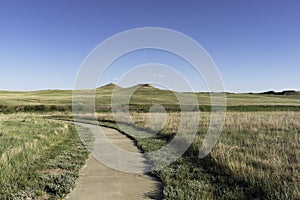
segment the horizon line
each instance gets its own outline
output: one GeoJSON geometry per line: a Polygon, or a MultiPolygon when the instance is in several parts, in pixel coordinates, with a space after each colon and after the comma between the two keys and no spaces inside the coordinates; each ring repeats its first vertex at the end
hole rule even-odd
{"type": "MultiPolygon", "coordinates": [[[[148,85],[154,88],[161,90],[171,91],[175,92],[186,93],[223,93],[242,94],[259,94],[269,92],[283,92],[290,91],[299,92],[300,90],[300,89],[282,89],[280,90],[268,89],[260,91],[238,91],[240,92],[228,91],[217,92],[205,91],[180,91],[167,89],[153,86],[153,84],[149,83],[140,83],[126,87],[121,86],[116,84],[116,83],[111,82],[109,83],[103,84],[94,88],[90,88],[86,90],[93,90],[104,87],[109,85],[113,85],[116,87],[120,87],[125,89],[128,88],[135,87],[141,85],[148,85]]],[[[42,88],[40,89],[18,90],[0,89],[1,92],[30,92],[49,91],[75,91],[74,88],[42,88]]]]}

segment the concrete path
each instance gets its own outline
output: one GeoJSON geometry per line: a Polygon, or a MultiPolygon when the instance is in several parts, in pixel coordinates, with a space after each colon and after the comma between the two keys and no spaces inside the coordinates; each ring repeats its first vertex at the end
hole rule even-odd
{"type": "MultiPolygon", "coordinates": [[[[144,199],[161,199],[161,190],[162,184],[155,179],[141,173],[141,174],[128,173],[116,170],[106,166],[96,159],[101,154],[101,159],[105,161],[105,162],[115,158],[115,149],[110,149],[111,145],[107,144],[107,140],[102,138],[106,137],[109,138],[110,142],[117,146],[118,148],[135,153],[133,161],[128,163],[127,168],[131,164],[138,165],[140,169],[147,168],[146,160],[131,140],[116,130],[107,128],[101,127],[101,134],[99,126],[80,123],[77,124],[83,127],[88,128],[94,133],[96,139],[95,144],[95,148],[85,166],[81,171],[79,181],[75,189],[64,199],[69,200],[114,200],[123,199],[127,200],[144,199]]],[[[117,164],[117,158],[115,162],[117,164]]],[[[118,153],[120,159],[120,152],[119,154],[118,153]]]]}

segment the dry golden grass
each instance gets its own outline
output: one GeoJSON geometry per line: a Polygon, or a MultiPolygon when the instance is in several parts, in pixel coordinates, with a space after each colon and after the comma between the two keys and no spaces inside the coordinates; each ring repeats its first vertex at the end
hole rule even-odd
{"type": "MultiPolygon", "coordinates": [[[[296,199],[300,197],[300,192],[299,188],[300,182],[300,142],[299,138],[300,130],[300,112],[228,112],[225,125],[223,132],[211,154],[212,158],[221,165],[225,166],[236,176],[246,181],[253,186],[261,189],[266,193],[269,198],[284,199],[296,199]]],[[[179,127],[181,118],[179,113],[169,113],[165,114],[155,113],[131,113],[131,120],[137,126],[156,130],[160,127],[162,120],[166,122],[161,131],[161,135],[175,134],[179,127]],[[150,119],[161,119],[155,121],[150,119]]],[[[199,123],[199,130],[193,145],[201,147],[203,137],[206,132],[210,122],[210,113],[201,113],[201,119],[200,123],[192,118],[184,121],[188,123],[199,123]]],[[[115,120],[111,114],[105,113],[98,113],[99,120],[115,120]]],[[[128,117],[122,117],[120,121],[128,123],[128,117]]]]}

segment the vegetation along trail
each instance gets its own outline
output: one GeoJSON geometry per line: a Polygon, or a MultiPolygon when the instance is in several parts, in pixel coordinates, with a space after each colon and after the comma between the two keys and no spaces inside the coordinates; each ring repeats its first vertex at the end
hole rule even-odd
{"type": "MultiPolygon", "coordinates": [[[[87,199],[85,200],[100,199],[104,200],[107,199],[143,199],[160,198],[161,183],[153,178],[143,174],[136,174],[119,171],[111,168],[103,164],[95,158],[101,155],[101,159],[108,160],[113,158],[117,155],[112,156],[113,152],[110,142],[124,150],[136,153],[136,158],[133,163],[142,168],[146,168],[145,159],[131,140],[116,130],[83,123],[78,123],[78,125],[91,130],[95,137],[95,145],[93,149],[92,156],[88,160],[85,167],[81,170],[79,181],[76,188],[65,198],[72,200],[87,199]],[[110,140],[103,140],[106,136],[110,140]]],[[[117,163],[117,160],[113,161],[117,163]]],[[[132,163],[128,163],[129,166],[132,163]]]]}

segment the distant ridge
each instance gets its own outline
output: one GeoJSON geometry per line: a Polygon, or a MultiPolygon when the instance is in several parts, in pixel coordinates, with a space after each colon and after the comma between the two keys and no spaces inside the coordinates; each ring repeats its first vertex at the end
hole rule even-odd
{"type": "Polygon", "coordinates": [[[280,92],[270,91],[259,93],[260,94],[275,95],[300,95],[300,91],[290,90],[285,90],[280,92]]]}
{"type": "MultiPolygon", "coordinates": [[[[161,90],[161,89],[156,87],[149,83],[144,83],[138,84],[128,87],[126,87],[124,88],[118,85],[113,83],[108,83],[110,84],[107,84],[97,88],[98,89],[105,89],[109,90],[118,89],[128,89],[132,88],[139,89],[145,89],[145,90],[149,89],[153,91],[153,89],[156,90],[161,90]]],[[[268,95],[276,95],[280,96],[291,95],[300,95],[300,91],[292,90],[285,90],[278,92],[270,90],[270,91],[263,92],[257,93],[250,92],[247,94],[251,94],[268,95]]],[[[233,93],[225,92],[228,94],[235,94],[237,93],[233,93]]],[[[169,90],[164,90],[167,91],[171,91],[169,90]]]]}
{"type": "MultiPolygon", "coordinates": [[[[120,100],[128,94],[132,94],[130,98],[130,108],[135,111],[142,112],[148,112],[151,106],[155,104],[166,106],[166,110],[174,112],[180,111],[179,100],[176,95],[181,93],[187,102],[186,105],[189,105],[193,103],[190,95],[196,94],[199,101],[199,108],[203,111],[210,111],[211,107],[211,99],[209,93],[198,92],[194,93],[190,92],[179,92],[157,88],[155,83],[153,85],[145,83],[125,88],[119,86],[113,83],[110,83],[96,89],[95,94],[96,109],[107,112],[110,111],[111,99],[113,92],[120,95],[120,100]]],[[[0,112],[31,111],[71,111],[72,109],[73,90],[45,90],[43,91],[15,92],[7,91],[0,91],[0,112]]],[[[285,90],[281,92],[270,91],[259,93],[245,93],[233,94],[235,93],[228,94],[227,103],[227,109],[233,111],[300,111],[300,90],[285,90]]],[[[88,89],[86,90],[90,91],[93,89],[88,89]]]]}
{"type": "Polygon", "coordinates": [[[159,89],[155,87],[151,84],[146,83],[142,84],[138,84],[133,86],[124,88],[118,85],[113,83],[109,83],[109,84],[104,85],[100,87],[97,88],[100,89],[109,89],[120,88],[124,89],[129,88],[127,89],[132,88],[143,88],[148,89],[146,88],[151,89],[149,88],[155,89],[153,88],[157,89],[159,89]]]}

